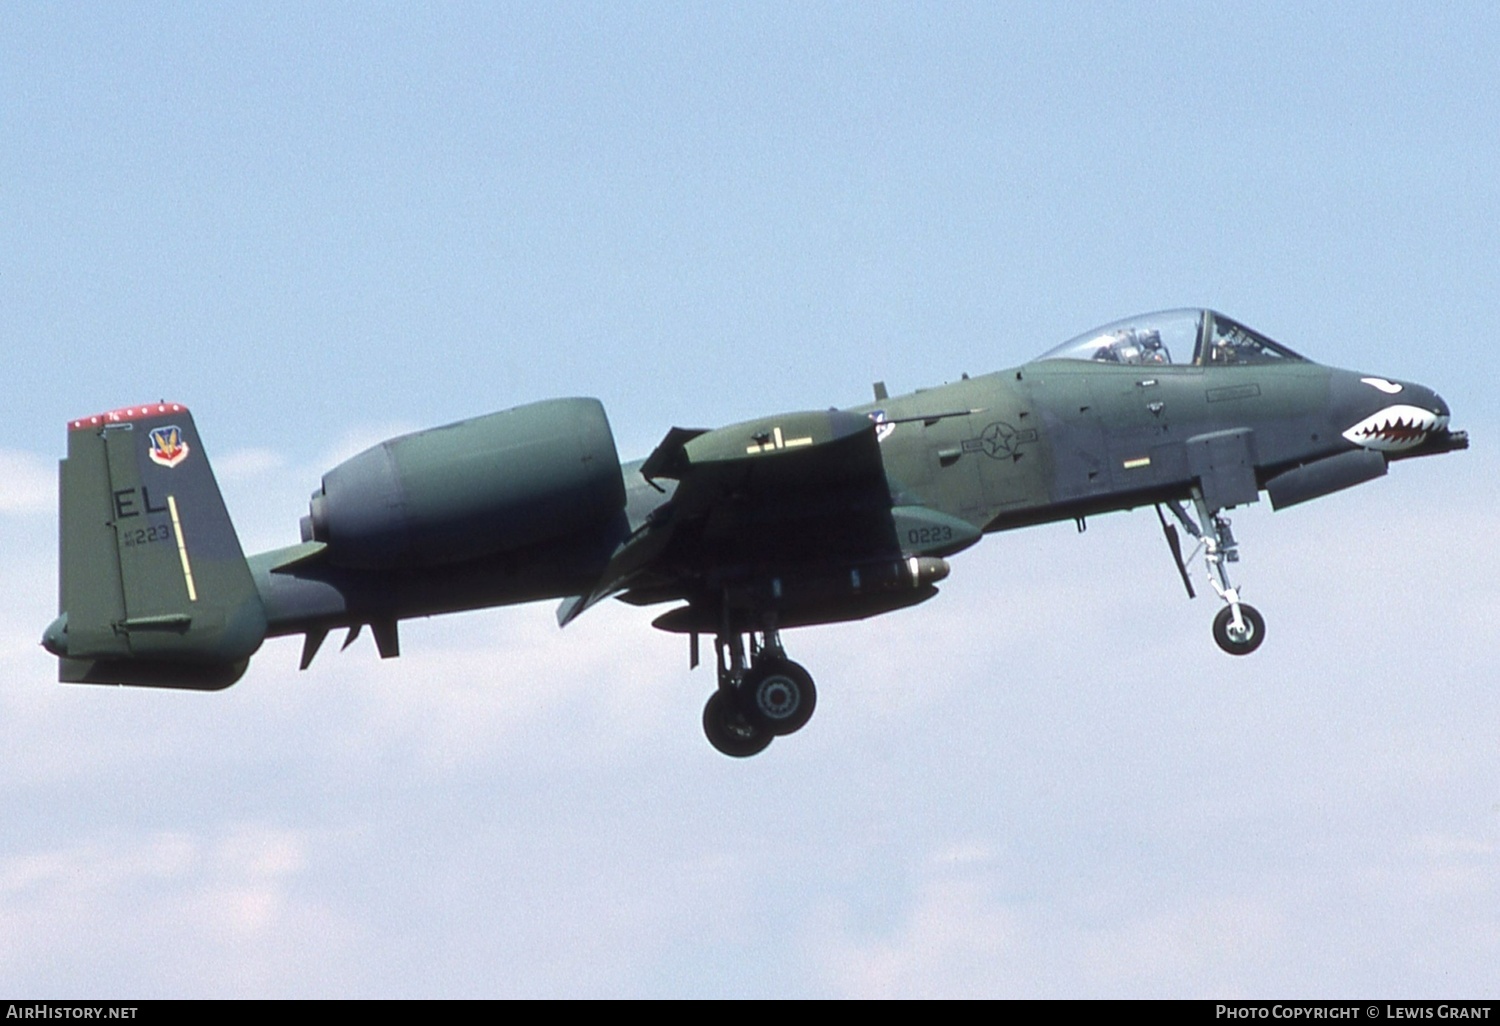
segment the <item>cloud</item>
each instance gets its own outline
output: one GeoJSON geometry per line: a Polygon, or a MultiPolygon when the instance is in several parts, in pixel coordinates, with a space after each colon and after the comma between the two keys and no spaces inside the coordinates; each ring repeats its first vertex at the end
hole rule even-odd
{"type": "Polygon", "coordinates": [[[343,960],[356,936],[349,924],[297,891],[314,838],[303,832],[248,822],[206,829],[106,833],[63,846],[37,848],[0,859],[0,979],[13,987],[73,997],[198,995],[227,997],[303,991],[343,960]]]}
{"type": "Polygon", "coordinates": [[[936,873],[924,883],[896,927],[872,937],[835,918],[831,929],[814,933],[807,941],[828,986],[838,995],[853,998],[1018,997],[1212,995],[1238,992],[1240,983],[1285,943],[1285,920],[1278,908],[1259,901],[1224,897],[1189,899],[1178,907],[1105,919],[1049,903],[1004,897],[1008,889],[997,872],[982,874],[936,873]]]}
{"type": "Polygon", "coordinates": [[[58,489],[55,462],[26,451],[0,449],[0,481],[4,481],[4,487],[0,489],[0,514],[20,517],[44,514],[53,510],[57,501],[58,489]]]}
{"type": "Polygon", "coordinates": [[[0,647],[1,810],[11,837],[0,865],[0,912],[8,934],[0,974],[19,989],[76,994],[83,984],[128,994],[535,994],[1144,995],[1357,989],[1395,979],[1412,994],[1487,980],[1496,949],[1493,795],[1485,787],[1497,736],[1493,676],[1471,631],[1485,626],[1498,553],[1472,543],[1497,527],[1484,487],[1453,486],[1434,507],[1432,483],[1397,473],[1379,489],[1287,516],[1258,507],[1235,514],[1245,558],[1238,571],[1269,618],[1272,634],[1255,658],[1222,656],[1206,634],[1213,603],[1187,603],[1150,515],[1099,517],[1081,537],[1067,524],[997,536],[958,558],[938,600],[876,621],[787,633],[791,653],[819,677],[821,710],[807,730],[748,762],[727,761],[707,748],[696,721],[713,673],[687,670],[683,640],[648,628],[653,612],[608,602],[560,632],[548,603],[403,623],[403,658],[379,661],[367,636],[341,654],[332,638],[308,673],[296,671],[296,639],[268,641],[240,685],[216,695],[59,686],[35,641],[53,600],[44,555],[12,532],[0,544],[23,584],[0,599],[15,644],[0,647]],[[1372,609],[1370,595],[1411,595],[1411,582],[1443,600],[1372,609]]]}
{"type": "Polygon", "coordinates": [[[325,448],[319,463],[321,473],[370,448],[390,439],[435,425],[422,425],[406,420],[392,420],[383,422],[370,422],[352,426],[330,445],[325,448]]]}
{"type": "MultiPolygon", "coordinates": [[[[687,670],[684,639],[650,630],[651,611],[606,602],[563,631],[546,603],[403,623],[403,658],[379,661],[367,635],[343,653],[333,637],[308,673],[297,672],[297,639],[268,641],[242,682],[220,695],[59,686],[36,637],[52,614],[54,535],[44,530],[0,534],[9,587],[0,598],[0,814],[9,829],[0,869],[0,978],[26,993],[166,995],[1161,995],[1337,991],[1400,984],[1407,993],[1481,992],[1500,953],[1489,772],[1500,726],[1484,634],[1500,611],[1488,589],[1500,552],[1477,542],[1500,531],[1487,486],[1493,461],[1473,453],[1460,478],[1456,460],[1397,466],[1388,480],[1280,515],[1262,505],[1234,513],[1245,559],[1235,572],[1270,621],[1268,644],[1250,660],[1222,656],[1207,636],[1213,601],[1187,602],[1149,512],[1005,533],[960,556],[933,603],[872,621],[787,633],[788,648],[820,681],[820,712],[806,731],[743,763],[710,751],[697,723],[713,672],[687,670]]],[[[225,494],[254,531],[285,533],[306,500],[305,472],[248,451],[225,494]]]]}
{"type": "Polygon", "coordinates": [[[882,936],[862,937],[835,913],[835,921],[809,938],[805,945],[816,960],[828,986],[841,996],[859,998],[982,997],[1026,993],[1028,976],[1036,967],[1028,964],[1027,951],[1032,946],[1018,914],[992,899],[983,882],[958,878],[938,878],[925,883],[898,927],[882,936]]]}
{"type": "Polygon", "coordinates": [[[213,464],[216,478],[222,487],[227,483],[256,479],[285,468],[287,464],[286,455],[278,451],[261,448],[233,449],[223,456],[214,457],[213,464]]]}

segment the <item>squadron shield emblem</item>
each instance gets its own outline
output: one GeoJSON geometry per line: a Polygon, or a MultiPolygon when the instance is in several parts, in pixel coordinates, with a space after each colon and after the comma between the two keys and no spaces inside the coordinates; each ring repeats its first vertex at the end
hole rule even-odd
{"type": "Polygon", "coordinates": [[[189,447],[183,439],[181,429],[177,426],[173,425],[153,429],[149,435],[149,457],[156,464],[170,468],[174,468],[184,461],[189,454],[189,447]]]}

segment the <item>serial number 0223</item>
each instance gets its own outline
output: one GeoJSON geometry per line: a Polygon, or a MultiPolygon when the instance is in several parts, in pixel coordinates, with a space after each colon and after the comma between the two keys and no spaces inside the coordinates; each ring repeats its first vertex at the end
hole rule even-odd
{"type": "Polygon", "coordinates": [[[950,526],[941,525],[912,528],[907,531],[907,539],[909,544],[916,545],[929,545],[953,541],[953,531],[950,526]]]}
{"type": "Polygon", "coordinates": [[[162,541],[168,541],[171,537],[171,528],[169,524],[163,523],[143,528],[128,528],[120,531],[120,542],[123,547],[132,547],[162,541]]]}

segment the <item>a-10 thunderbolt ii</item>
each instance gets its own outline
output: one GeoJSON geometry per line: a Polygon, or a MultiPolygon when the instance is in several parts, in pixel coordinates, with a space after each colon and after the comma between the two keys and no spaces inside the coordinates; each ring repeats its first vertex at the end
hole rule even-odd
{"type": "Polygon", "coordinates": [[[634,605],[674,604],[653,625],[689,636],[695,666],[702,634],[714,638],[719,682],[702,715],[708,740],[725,755],[749,756],[807,723],[817,698],[810,674],[785,655],[782,630],[889,613],[933,598],[953,556],[989,533],[1153,505],[1190,596],[1187,563],[1201,555],[1209,584],[1222,601],[1212,632],[1223,651],[1244,656],[1259,647],[1267,629],[1260,613],[1241,599],[1226,570],[1239,554],[1224,511],[1267,495],[1278,509],[1380,477],[1392,461],[1466,448],[1467,436],[1449,429],[1449,406],[1418,384],[1322,366],[1214,311],[1183,310],[1131,318],[1089,332],[1019,367],[893,398],[876,384],[875,402],[850,409],[787,413],[711,430],[672,428],[646,460],[621,464],[600,402],[578,397],[538,403],[388,440],[325,474],[296,545],[244,558],[192,418],[184,406],[156,402],[72,421],[61,469],[60,614],[43,635],[63,681],[219,690],[236,681],[266,637],[302,634],[305,670],[330,630],[370,628],[382,658],[398,655],[398,623],[410,617],[557,598],[560,625],[611,595],[634,605]],[[1177,524],[1198,541],[1185,562],[1177,524]]]}

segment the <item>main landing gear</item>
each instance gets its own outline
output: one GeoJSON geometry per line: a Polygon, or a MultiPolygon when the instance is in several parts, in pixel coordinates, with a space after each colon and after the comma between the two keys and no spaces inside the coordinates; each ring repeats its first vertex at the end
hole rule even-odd
{"type": "MultiPolygon", "coordinates": [[[[1215,642],[1228,654],[1240,656],[1249,654],[1259,647],[1265,636],[1265,621],[1257,609],[1240,600],[1238,589],[1231,585],[1225,565],[1239,561],[1238,545],[1232,533],[1230,521],[1218,511],[1210,511],[1201,494],[1195,492],[1193,499],[1198,518],[1197,524],[1178,501],[1167,504],[1188,533],[1198,539],[1198,545],[1188,557],[1188,562],[1202,551],[1206,574],[1211,586],[1227,606],[1214,617],[1213,632],[1215,642]]],[[[1168,523],[1158,507],[1158,514],[1178,568],[1190,598],[1195,596],[1188,574],[1175,528],[1168,523]]]]}
{"type": "Polygon", "coordinates": [[[816,691],[812,678],[802,666],[786,658],[777,631],[751,632],[748,662],[744,635],[736,632],[721,635],[715,640],[718,654],[718,689],[709,699],[703,711],[703,728],[710,743],[723,754],[740,759],[761,753],[775,737],[792,734],[807,724],[816,706],[816,691]]]}

